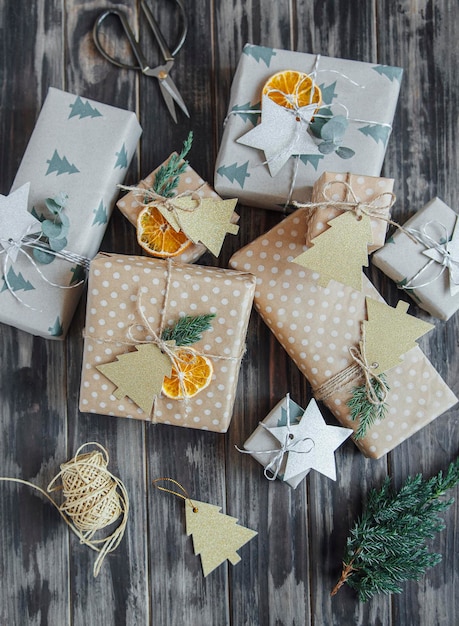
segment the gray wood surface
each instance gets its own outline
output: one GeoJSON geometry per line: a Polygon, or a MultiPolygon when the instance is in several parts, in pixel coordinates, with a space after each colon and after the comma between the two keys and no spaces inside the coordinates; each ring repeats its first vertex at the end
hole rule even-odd
{"type": "MultiPolygon", "coordinates": [[[[0,626],[65,626],[102,625],[323,626],[372,625],[453,626],[459,622],[459,503],[443,514],[447,528],[431,542],[432,549],[443,554],[443,560],[420,581],[406,584],[402,595],[377,597],[363,605],[347,587],[332,599],[329,594],[339,574],[346,537],[369,489],[379,485],[387,473],[398,486],[410,473],[434,474],[458,455],[459,415],[457,406],[378,461],[366,460],[350,441],[336,453],[338,476],[336,483],[312,472],[295,492],[279,481],[268,483],[256,461],[235,451],[287,390],[303,407],[311,396],[307,383],[256,313],[252,314],[231,427],[227,435],[80,413],[78,409],[85,303],[82,298],[66,342],[47,341],[0,324],[0,475],[20,477],[43,487],[84,441],[97,440],[110,450],[112,472],[122,477],[130,494],[131,510],[126,536],[116,552],[107,559],[97,580],[92,577],[93,552],[80,544],[45,500],[25,487],[0,483],[0,626]],[[182,501],[151,488],[152,478],[169,475],[183,483],[196,498],[220,505],[244,525],[258,530],[258,537],[240,550],[242,560],[237,566],[223,565],[205,579],[185,532],[182,501]]],[[[188,1],[189,35],[172,73],[191,112],[191,121],[180,114],[177,126],[169,118],[154,80],[112,67],[95,51],[90,34],[95,18],[106,5],[126,8],[132,23],[138,23],[138,4],[89,0],[0,1],[0,193],[7,195],[49,85],[137,112],[144,133],[126,182],[134,184],[178,148],[191,128],[196,135],[189,161],[210,182],[226,113],[231,81],[242,47],[246,42],[400,66],[406,70],[383,173],[395,178],[395,219],[403,221],[435,195],[458,210],[458,51],[459,12],[456,0],[342,1],[324,0],[210,0],[188,1]]],[[[458,314],[446,323],[435,321],[413,307],[412,312],[435,323],[436,328],[420,344],[454,392],[459,393],[458,314]]],[[[218,261],[206,254],[200,262],[226,267],[233,252],[279,222],[282,214],[240,206],[240,236],[228,237],[218,261]]],[[[101,250],[139,254],[133,227],[115,210],[101,250]]],[[[173,2],[161,0],[151,5],[169,42],[175,40],[177,23],[173,2]]],[[[379,271],[370,267],[370,277],[392,305],[401,295],[379,271]]],[[[155,62],[157,52],[142,23],[139,30],[155,62]]],[[[126,45],[117,39],[113,49],[124,54],[126,45]]]]}

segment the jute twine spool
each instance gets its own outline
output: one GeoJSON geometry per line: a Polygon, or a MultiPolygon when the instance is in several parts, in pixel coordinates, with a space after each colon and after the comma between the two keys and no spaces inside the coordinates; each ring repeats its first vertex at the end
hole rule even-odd
{"type": "Polygon", "coordinates": [[[0,481],[15,482],[34,488],[47,498],[59,512],[61,516],[69,527],[79,538],[81,542],[99,553],[93,568],[94,577],[97,577],[106,555],[116,549],[123,537],[126,527],[129,509],[129,500],[127,492],[121,480],[107,470],[109,459],[108,451],[96,442],[89,442],[82,445],[77,451],[74,457],[60,466],[61,470],[50,482],[46,491],[27,481],[14,478],[0,477],[0,481]],[[95,538],[96,533],[117,521],[121,517],[121,521],[117,528],[109,535],[101,538],[95,538]],[[49,493],[61,491],[64,499],[61,505],[57,503],[49,496],[49,493]],[[80,455],[80,451],[87,446],[95,446],[100,449],[80,455]]]}

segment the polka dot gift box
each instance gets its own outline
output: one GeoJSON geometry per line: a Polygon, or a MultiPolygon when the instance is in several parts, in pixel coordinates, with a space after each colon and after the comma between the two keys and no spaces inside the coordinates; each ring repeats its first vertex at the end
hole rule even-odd
{"type": "MultiPolygon", "coordinates": [[[[363,287],[361,292],[332,280],[325,289],[317,284],[318,275],[291,261],[306,249],[304,241],[308,218],[307,209],[299,209],[274,228],[237,252],[230,261],[231,267],[256,274],[255,307],[275,335],[315,390],[353,363],[348,348],[358,346],[361,336],[361,323],[366,317],[366,295],[382,302],[382,298],[367,278],[363,275],[363,287]]],[[[388,411],[385,418],[369,427],[365,436],[355,442],[366,456],[374,458],[381,457],[455,404],[457,399],[418,346],[405,354],[400,364],[386,372],[389,391],[387,398],[388,411]]],[[[343,426],[356,430],[358,424],[350,419],[350,410],[347,403],[351,396],[349,390],[341,389],[324,401],[343,426]]]]}
{"type": "MultiPolygon", "coordinates": [[[[80,401],[80,411],[130,418],[226,433],[231,420],[241,360],[245,347],[245,338],[255,290],[255,279],[250,273],[192,265],[152,258],[101,253],[92,261],[90,269],[80,401]],[[136,367],[140,360],[135,358],[148,346],[152,347],[162,328],[171,329],[183,316],[199,316],[212,315],[211,325],[190,348],[210,365],[211,378],[195,396],[180,399],[168,397],[162,390],[151,400],[152,408],[148,413],[130,398],[138,392],[143,393],[148,386],[150,367],[136,367]],[[133,376],[136,388],[132,389],[132,380],[118,386],[99,369],[123,360],[127,357],[131,360],[133,376]]],[[[173,350],[173,346],[161,344],[163,351],[173,350]]],[[[175,364],[179,366],[184,362],[179,354],[175,364]]]]}
{"type": "Polygon", "coordinates": [[[328,222],[341,214],[345,210],[357,211],[361,209],[371,215],[371,227],[373,242],[367,246],[370,253],[384,246],[387,228],[387,221],[390,217],[390,209],[395,199],[393,192],[394,179],[357,175],[349,173],[340,173],[324,172],[313,186],[311,204],[316,206],[309,207],[310,215],[307,226],[306,245],[310,247],[312,239],[318,236],[328,228],[328,222]]]}
{"type": "MultiPolygon", "coordinates": [[[[187,165],[185,171],[179,176],[178,183],[174,191],[174,195],[184,194],[186,192],[195,192],[200,198],[210,198],[221,199],[218,195],[212,188],[212,187],[201,178],[190,165],[187,165]]],[[[117,206],[122,213],[135,227],[137,224],[137,219],[141,210],[145,207],[142,196],[136,191],[131,191],[117,202],[117,206]]],[[[173,258],[188,263],[194,262],[200,258],[207,250],[204,244],[199,243],[192,243],[182,252],[173,258]]],[[[168,163],[172,155],[168,159],[154,170],[143,180],[138,183],[137,188],[149,189],[153,187],[155,176],[159,169],[168,163]]],[[[234,224],[238,223],[239,217],[234,211],[230,222],[234,224]]]]}

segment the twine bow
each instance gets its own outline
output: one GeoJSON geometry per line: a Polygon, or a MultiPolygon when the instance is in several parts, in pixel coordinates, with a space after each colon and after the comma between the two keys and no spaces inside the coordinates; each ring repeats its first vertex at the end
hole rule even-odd
{"type": "MultiPolygon", "coordinates": [[[[455,285],[459,285],[459,258],[454,258],[449,248],[449,232],[445,225],[435,220],[431,220],[422,226],[420,230],[412,229],[406,229],[411,238],[417,243],[421,244],[428,249],[432,249],[438,254],[438,258],[432,258],[410,279],[403,285],[399,284],[398,287],[405,290],[421,288],[429,285],[435,282],[443,273],[447,268],[450,274],[450,280],[455,285]],[[430,267],[435,263],[439,265],[439,270],[435,276],[421,284],[413,285],[414,282],[430,267]],[[438,225],[443,234],[438,240],[426,232],[434,224],[438,225]]],[[[456,218],[456,226],[454,229],[454,234],[458,229],[457,224],[458,218],[456,218]]],[[[459,233],[455,236],[459,237],[459,233]]]]}
{"type": "MultiPolygon", "coordinates": [[[[282,467],[285,455],[290,453],[295,454],[308,454],[315,448],[315,441],[310,437],[303,437],[295,438],[292,433],[290,428],[291,424],[290,419],[290,396],[288,392],[286,395],[286,425],[287,431],[284,440],[281,444],[280,448],[269,450],[255,450],[241,449],[237,446],[235,446],[238,451],[244,454],[265,454],[274,455],[273,457],[264,468],[264,475],[269,481],[275,481],[282,467]],[[296,448],[307,441],[311,442],[311,446],[308,451],[296,448]]],[[[262,421],[258,424],[268,432],[270,432],[270,427],[266,426],[262,421]]]]}
{"type": "Polygon", "coordinates": [[[84,283],[83,279],[74,284],[70,285],[62,285],[49,280],[38,266],[34,259],[26,251],[27,248],[36,249],[43,251],[50,255],[64,260],[70,263],[79,265],[87,271],[89,269],[90,259],[76,253],[66,250],[54,251],[40,239],[41,233],[31,233],[34,226],[28,226],[24,232],[16,239],[11,237],[7,238],[0,237],[0,243],[3,249],[0,250],[0,255],[4,255],[2,265],[3,277],[6,287],[13,297],[22,305],[29,309],[36,311],[41,310],[28,304],[15,292],[14,288],[9,279],[8,274],[9,268],[13,267],[19,255],[23,255],[28,261],[43,280],[51,286],[61,289],[73,289],[84,283]]]}
{"type": "Polygon", "coordinates": [[[202,206],[202,199],[198,192],[202,189],[206,183],[204,181],[196,190],[186,190],[171,197],[164,196],[158,193],[151,188],[145,188],[134,186],[130,186],[118,185],[119,188],[126,191],[132,192],[137,196],[143,196],[144,200],[143,203],[147,206],[161,206],[173,213],[176,219],[180,224],[180,219],[179,215],[180,211],[193,212],[202,206]],[[190,197],[197,203],[192,206],[186,206],[181,203],[176,203],[177,199],[190,197]]]}

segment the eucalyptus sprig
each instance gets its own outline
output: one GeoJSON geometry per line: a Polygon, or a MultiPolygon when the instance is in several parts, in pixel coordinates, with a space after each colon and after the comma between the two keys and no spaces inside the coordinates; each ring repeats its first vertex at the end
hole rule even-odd
{"type": "MultiPolygon", "coordinates": [[[[46,243],[51,251],[59,252],[65,248],[67,244],[67,236],[70,224],[70,220],[64,212],[68,197],[66,193],[60,193],[55,198],[45,198],[45,204],[48,211],[48,215],[38,215],[36,211],[33,213],[41,223],[41,228],[42,232],[40,240],[46,243]]],[[[49,264],[55,259],[55,255],[49,253],[44,249],[36,247],[33,250],[33,255],[36,261],[45,264],[49,264]]]]}
{"type": "Polygon", "coordinates": [[[215,318],[215,314],[202,314],[204,315],[192,316],[185,316],[179,319],[174,326],[164,330],[161,336],[162,340],[167,341],[174,340],[177,346],[190,345],[199,341],[202,337],[202,333],[211,328],[211,320],[215,318]]]}
{"type": "Polygon", "coordinates": [[[174,193],[173,192],[176,188],[178,184],[180,175],[184,173],[188,164],[188,161],[184,160],[191,148],[193,139],[193,133],[191,130],[187,138],[184,142],[182,150],[179,154],[173,154],[170,158],[166,165],[162,165],[156,173],[152,189],[154,191],[158,194],[164,197],[173,197],[174,193]]]}
{"type": "MultiPolygon", "coordinates": [[[[347,402],[347,406],[351,409],[350,418],[354,421],[358,420],[359,424],[357,429],[354,434],[354,439],[358,440],[364,437],[369,427],[377,421],[383,420],[386,415],[388,406],[385,402],[376,405],[369,402],[365,385],[354,387],[351,399],[347,402]]],[[[373,389],[379,399],[382,400],[384,396],[384,387],[387,392],[390,389],[387,383],[387,379],[384,374],[380,374],[379,377],[373,380],[373,389]]]]}
{"type": "Polygon", "coordinates": [[[358,592],[359,601],[365,602],[378,593],[398,593],[402,591],[401,583],[407,580],[418,580],[425,572],[427,568],[436,565],[442,558],[441,554],[429,552],[426,541],[445,528],[445,523],[437,514],[451,505],[454,499],[439,500],[445,493],[459,482],[459,456],[448,468],[445,475],[442,471],[429,479],[424,479],[420,473],[414,477],[408,477],[401,489],[397,492],[392,489],[390,478],[386,478],[380,490],[374,489],[370,491],[366,508],[350,532],[347,542],[341,576],[332,592],[334,596],[344,583],[358,592]]]}

